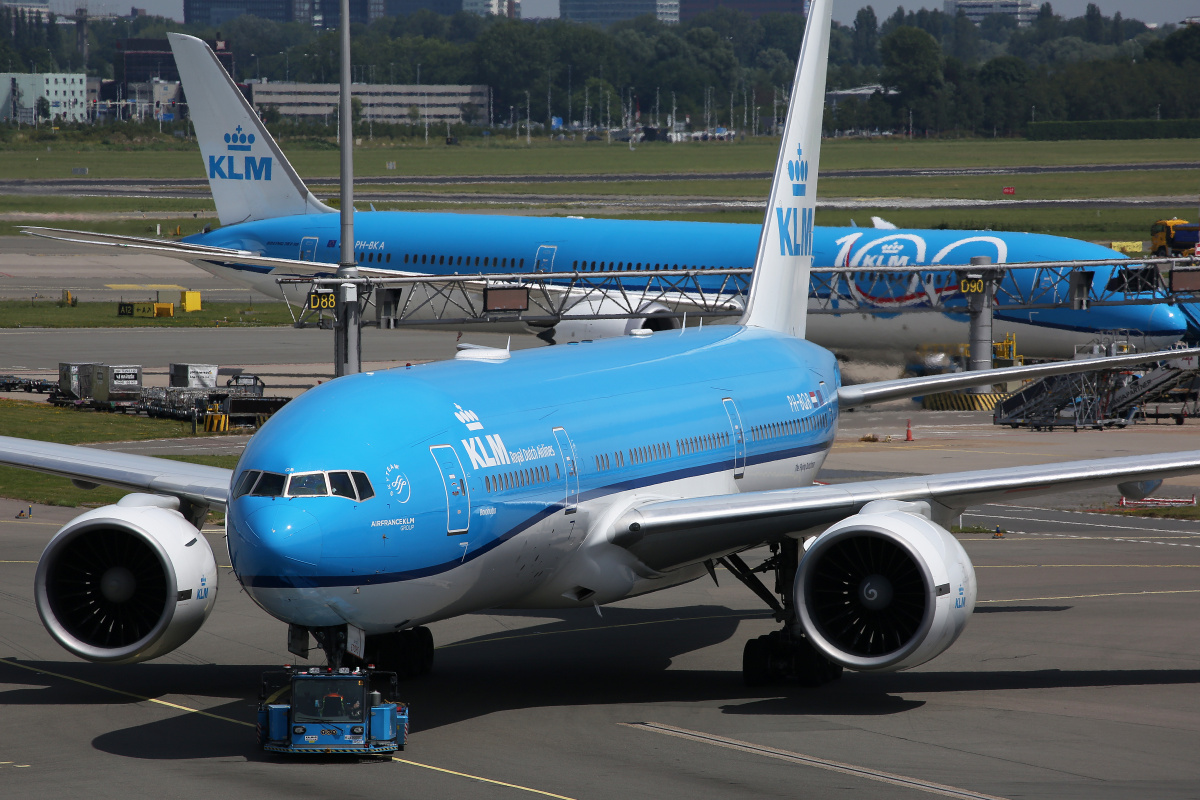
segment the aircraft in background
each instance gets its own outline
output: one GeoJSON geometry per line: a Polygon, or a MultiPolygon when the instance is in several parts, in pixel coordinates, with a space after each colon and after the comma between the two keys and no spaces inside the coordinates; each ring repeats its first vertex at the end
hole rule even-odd
{"type": "MultiPolygon", "coordinates": [[[[969,557],[946,527],[966,506],[1118,482],[1127,495],[1148,494],[1164,477],[1200,472],[1200,451],[957,473],[835,486],[813,485],[835,438],[840,409],[876,400],[1086,368],[1079,361],[843,386],[833,353],[805,339],[831,0],[815,0],[803,43],[748,302],[740,324],[634,334],[584,344],[519,351],[473,348],[446,362],[338,378],[303,394],[271,418],[250,441],[235,470],[0,436],[0,463],[62,475],[82,484],[110,484],[134,491],[115,505],[84,512],[53,536],[35,569],[36,606],[48,630],[71,653],[98,662],[131,663],[163,655],[193,635],[214,607],[218,576],[214,556],[197,528],[209,507],[225,508],[231,568],[257,605],[289,626],[289,649],[305,656],[313,634],[332,666],[362,658],[413,673],[429,669],[433,653],[429,622],[496,607],[563,608],[608,603],[705,577],[719,561],[766,600],[783,624],[775,633],[747,642],[742,667],[748,684],[787,675],[815,684],[835,679],[843,668],[885,672],[919,665],[950,647],[971,617],[977,584],[969,557]],[[758,571],[775,571],[777,592],[765,587],[737,553],[766,544],[773,555],[758,571]]],[[[1092,360],[1086,367],[1132,365],[1144,355],[1092,360]]]]}
{"type": "MultiPolygon", "coordinates": [[[[340,216],[313,196],[205,42],[187,35],[169,34],[222,228],[173,241],[28,228],[28,232],[101,244],[123,244],[186,259],[215,274],[277,298],[284,297],[276,279],[285,274],[332,274],[340,253],[340,216]]],[[[750,268],[758,248],[761,225],[368,211],[355,213],[356,251],[361,273],[378,275],[487,273],[502,274],[576,270],[603,273],[633,273],[653,269],[750,268]]],[[[994,262],[1113,259],[1114,266],[1096,269],[1093,282],[1101,287],[1119,278],[1122,254],[1088,242],[1031,233],[817,227],[813,233],[814,264],[822,266],[842,265],[867,271],[842,286],[863,304],[891,310],[927,306],[933,297],[946,296],[959,313],[812,315],[808,329],[814,341],[840,351],[863,352],[873,359],[911,352],[924,345],[956,345],[968,340],[967,318],[955,271],[934,269],[918,273],[887,273],[887,267],[969,263],[972,256],[987,256],[994,262]]],[[[1076,344],[1093,340],[1100,333],[1122,331],[1148,349],[1168,346],[1188,333],[1188,316],[1165,302],[1142,305],[1006,311],[1002,299],[995,313],[997,333],[1015,332],[1022,353],[1031,357],[1070,357],[1076,344]]],[[[660,316],[669,309],[655,302],[639,309],[641,319],[582,320],[565,318],[551,329],[515,326],[557,343],[619,335],[635,328],[679,328],[679,320],[660,316]]],[[[1027,290],[1038,277],[1033,270],[1013,269],[1004,280],[1027,290]]],[[[720,292],[728,278],[715,275],[700,281],[707,292],[720,292]]],[[[621,313],[623,309],[596,308],[585,302],[587,313],[621,313]]]]}

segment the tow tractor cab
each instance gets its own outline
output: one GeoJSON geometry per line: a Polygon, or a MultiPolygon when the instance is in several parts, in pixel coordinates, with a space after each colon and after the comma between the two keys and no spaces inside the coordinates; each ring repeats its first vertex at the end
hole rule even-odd
{"type": "Polygon", "coordinates": [[[370,668],[287,667],[281,671],[265,672],[262,677],[257,727],[260,746],[267,751],[287,753],[310,753],[385,754],[404,749],[408,733],[408,707],[396,700],[397,675],[393,672],[377,671],[370,668]]]}

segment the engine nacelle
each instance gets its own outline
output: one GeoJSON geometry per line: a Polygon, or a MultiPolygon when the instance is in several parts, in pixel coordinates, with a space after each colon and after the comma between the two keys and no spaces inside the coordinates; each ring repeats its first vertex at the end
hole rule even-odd
{"type": "Polygon", "coordinates": [[[973,566],[965,550],[951,534],[919,512],[929,510],[925,504],[879,501],[866,505],[860,513],[840,521],[814,540],[800,562],[794,583],[794,599],[800,623],[813,646],[831,660],[847,668],[866,671],[895,671],[917,666],[944,652],[960,635],[972,614],[977,596],[973,566]]]}
{"type": "Polygon", "coordinates": [[[86,660],[114,663],[135,663],[164,655],[187,641],[199,629],[214,607],[217,591],[217,568],[211,549],[201,533],[178,512],[178,499],[154,495],[132,494],[113,505],[92,510],[72,520],[51,539],[38,562],[35,578],[35,603],[46,629],[65,649],[86,660]]]}
{"type": "Polygon", "coordinates": [[[537,336],[551,344],[564,344],[569,342],[617,337],[627,335],[637,329],[655,331],[679,329],[682,322],[678,319],[667,315],[671,313],[669,308],[657,302],[647,302],[638,308],[635,316],[627,318],[595,319],[571,319],[572,315],[619,315],[628,313],[627,308],[610,299],[583,300],[572,306],[554,327],[541,331],[537,336]]]}

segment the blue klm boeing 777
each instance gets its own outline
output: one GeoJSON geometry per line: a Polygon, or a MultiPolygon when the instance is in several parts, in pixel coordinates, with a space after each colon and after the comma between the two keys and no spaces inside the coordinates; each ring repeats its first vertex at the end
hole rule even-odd
{"type": "MultiPolygon", "coordinates": [[[[288,625],[291,648],[304,653],[313,634],[332,664],[363,657],[415,671],[429,668],[433,650],[427,623],[493,607],[585,607],[667,588],[701,577],[718,559],[771,603],[784,627],[746,645],[743,670],[751,684],[785,674],[820,683],[849,669],[894,670],[921,664],[949,647],[969,620],[977,593],[969,556],[945,527],[964,507],[985,501],[1118,482],[1126,494],[1146,493],[1164,477],[1200,471],[1200,451],[827,486],[812,485],[835,438],[839,407],[997,379],[1078,371],[1079,362],[841,387],[835,356],[804,338],[831,0],[815,0],[804,41],[745,314],[738,325],[633,334],[591,343],[516,352],[473,348],[452,361],[335,379],[294,399],[252,438],[234,471],[78,447],[0,437],[0,462],[134,490],[117,505],[86,512],[54,535],[38,563],[35,580],[36,605],[49,633],[72,653],[98,662],[131,663],[162,655],[186,641],[212,612],[217,583],[216,561],[195,526],[210,505],[226,508],[229,553],[238,582],[263,609],[288,625]],[[766,588],[736,554],[762,544],[771,546],[778,594],[766,588]]],[[[1126,356],[1089,363],[1132,364],[1138,357],[1126,356]]]]}
{"type": "MultiPolygon", "coordinates": [[[[335,265],[340,251],[339,218],[310,193],[205,42],[173,33],[171,39],[222,228],[177,242],[42,231],[50,235],[138,247],[191,260],[205,269],[273,296],[282,296],[276,278],[288,273],[311,274],[335,265]]],[[[370,211],[355,214],[356,254],[364,273],[501,273],[544,271],[634,272],[655,269],[747,268],[752,266],[761,231],[758,225],[659,221],[632,221],[370,211]]],[[[1099,245],[1048,235],[981,231],[887,230],[856,228],[816,228],[813,236],[814,264],[858,268],[969,263],[971,256],[986,256],[996,262],[1124,259],[1121,255],[1099,245]]],[[[1014,332],[1026,356],[1062,357],[1101,332],[1124,331],[1152,349],[1179,340],[1188,330],[1187,311],[1164,303],[1079,309],[1006,310],[1003,296],[996,314],[998,332],[1014,332]]],[[[841,350],[905,352],[922,345],[956,344],[967,340],[966,316],[958,314],[872,314],[812,315],[808,332],[815,342],[841,350]]],[[[955,271],[931,269],[921,273],[893,274],[883,281],[869,274],[842,286],[860,304],[886,309],[928,306],[933,298],[946,296],[950,307],[963,304],[955,271]]],[[[638,326],[661,327],[679,324],[652,317],[666,308],[655,303],[639,309],[644,320],[584,321],[567,317],[551,330],[537,330],[548,340],[560,342],[618,335],[638,326]]],[[[1012,270],[1005,279],[1018,295],[1035,295],[1040,276],[1032,270],[1012,270]]],[[[1105,288],[1119,269],[1115,266],[1095,269],[1092,285],[1105,288]]],[[[700,280],[707,292],[720,291],[723,276],[700,280]]]]}

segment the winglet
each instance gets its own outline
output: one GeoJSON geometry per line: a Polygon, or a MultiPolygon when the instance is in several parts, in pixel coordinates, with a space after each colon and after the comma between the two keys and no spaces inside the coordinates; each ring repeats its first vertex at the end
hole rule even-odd
{"type": "Polygon", "coordinates": [[[805,334],[810,269],[812,265],[813,230],[832,7],[832,0],[812,0],[790,101],[778,160],[761,233],[750,294],[741,324],[775,330],[802,338],[805,334]]]}
{"type": "Polygon", "coordinates": [[[311,194],[247,101],[206,43],[192,36],[169,32],[169,38],[186,96],[190,118],[195,128],[206,172],[220,221],[224,225],[283,216],[334,212],[311,194]]]}

